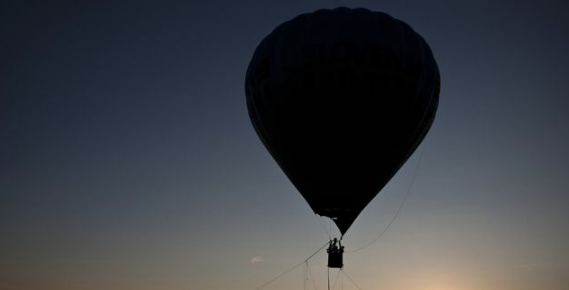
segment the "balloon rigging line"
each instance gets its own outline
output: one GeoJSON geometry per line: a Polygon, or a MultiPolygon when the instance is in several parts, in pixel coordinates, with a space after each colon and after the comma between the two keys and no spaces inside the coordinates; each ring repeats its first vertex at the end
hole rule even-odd
{"type": "Polygon", "coordinates": [[[308,262],[306,262],[304,263],[303,280],[303,290],[306,290],[306,282],[308,278],[307,277],[308,262]]]}
{"type": "Polygon", "coordinates": [[[394,222],[400,213],[408,198],[412,190],[414,182],[416,178],[418,170],[420,166],[424,151],[425,146],[423,145],[420,152],[418,161],[416,166],[411,180],[407,191],[405,195],[396,212],[392,217],[387,226],[381,231],[377,237],[366,245],[356,249],[347,251],[344,253],[350,253],[362,250],[372,245],[384,235],[394,222]]]}
{"type": "Polygon", "coordinates": [[[295,269],[304,264],[318,253],[327,246],[330,242],[331,241],[327,241],[325,244],[307,258],[306,259],[287,270],[272,279],[255,289],[255,290],[259,290],[263,288],[277,280],[295,269]]]}
{"type": "Polygon", "coordinates": [[[314,288],[312,289],[317,290],[316,284],[314,278],[314,277],[310,268],[308,264],[308,261],[306,261],[306,265],[308,270],[309,279],[310,278],[312,282],[314,288]]]}
{"type": "Polygon", "coordinates": [[[349,275],[341,268],[340,270],[352,283],[357,289],[362,290],[349,275]]]}
{"type": "MultiPolygon", "coordinates": [[[[340,275],[340,271],[339,270],[334,280],[334,282],[332,286],[332,290],[334,290],[336,287],[337,282],[340,275]]],[[[328,270],[329,272],[329,267],[328,270]]],[[[329,275],[328,278],[329,280],[329,275]]]]}
{"type": "Polygon", "coordinates": [[[331,268],[327,267],[327,289],[330,290],[330,269],[331,268]]]}
{"type": "MultiPolygon", "coordinates": [[[[310,278],[309,273],[309,266],[308,261],[305,261],[304,264],[303,282],[303,289],[306,290],[307,288],[307,282],[310,278]]],[[[315,290],[317,289],[315,288],[314,288],[315,290]]]]}
{"type": "Polygon", "coordinates": [[[305,264],[304,268],[303,281],[303,289],[306,290],[307,288],[307,281],[310,279],[312,281],[312,285],[314,290],[317,290],[316,284],[315,283],[314,278],[311,271],[308,261],[305,261],[304,264],[305,264]]]}

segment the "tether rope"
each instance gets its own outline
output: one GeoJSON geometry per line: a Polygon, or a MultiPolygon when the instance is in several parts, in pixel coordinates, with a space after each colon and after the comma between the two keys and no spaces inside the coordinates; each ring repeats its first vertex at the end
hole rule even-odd
{"type": "MultiPolygon", "coordinates": [[[[334,283],[332,285],[332,290],[334,290],[336,287],[337,282],[340,275],[340,271],[339,270],[334,280],[334,283]]],[[[329,267],[328,270],[329,272],[329,267]]]]}
{"type": "Polygon", "coordinates": [[[318,253],[331,242],[327,241],[325,244],[307,258],[306,259],[287,270],[280,274],[275,277],[257,288],[254,290],[259,290],[267,286],[282,277],[300,266],[304,264],[318,253]]]}
{"type": "Polygon", "coordinates": [[[420,152],[418,161],[416,166],[411,180],[407,191],[405,195],[396,212],[392,217],[387,226],[380,232],[378,236],[366,245],[356,249],[347,251],[344,253],[351,253],[359,251],[364,249],[372,245],[384,235],[394,222],[400,213],[408,198],[412,190],[414,182],[416,178],[418,170],[420,166],[424,151],[425,146],[423,145],[420,152]]]}
{"type": "Polygon", "coordinates": [[[339,270],[352,282],[352,283],[357,289],[362,290],[349,275],[342,269],[339,270]]]}

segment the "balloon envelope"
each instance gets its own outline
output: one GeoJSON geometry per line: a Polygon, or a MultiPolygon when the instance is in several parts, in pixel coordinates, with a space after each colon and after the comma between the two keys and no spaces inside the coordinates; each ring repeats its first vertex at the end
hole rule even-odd
{"type": "Polygon", "coordinates": [[[365,207],[387,183],[410,156],[424,138],[434,119],[438,104],[440,81],[438,67],[427,43],[405,23],[386,14],[362,9],[337,8],[332,10],[320,10],[299,16],[280,25],[259,44],[249,65],[246,76],[246,95],[249,114],[255,130],[265,146],[284,172],[308,203],[315,213],[332,218],[343,235],[365,207]]]}

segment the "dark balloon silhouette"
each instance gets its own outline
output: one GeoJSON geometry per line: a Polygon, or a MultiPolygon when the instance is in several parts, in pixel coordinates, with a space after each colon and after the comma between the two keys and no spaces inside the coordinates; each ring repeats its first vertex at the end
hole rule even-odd
{"type": "Polygon", "coordinates": [[[440,81],[437,64],[427,43],[409,25],[386,14],[362,9],[337,8],[332,10],[320,10],[299,16],[280,25],[259,44],[249,65],[246,76],[246,96],[250,117],[257,134],[280,167],[316,213],[333,219],[343,236],[359,214],[402,166],[422,141],[434,120],[438,104],[440,81]]]}

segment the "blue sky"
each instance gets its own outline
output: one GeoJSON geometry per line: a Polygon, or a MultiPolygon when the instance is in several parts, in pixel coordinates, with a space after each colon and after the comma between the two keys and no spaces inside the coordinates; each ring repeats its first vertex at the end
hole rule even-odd
{"type": "MultiPolygon", "coordinates": [[[[430,44],[441,71],[442,83],[438,116],[423,145],[354,223],[344,240],[348,250],[368,244],[387,226],[409,189],[409,196],[393,225],[377,242],[363,250],[345,255],[345,272],[362,289],[461,290],[565,289],[569,282],[565,274],[569,265],[569,180],[568,79],[569,23],[566,17],[567,5],[564,1],[308,1],[125,1],[118,3],[59,1],[6,1],[0,4],[0,235],[0,289],[109,289],[254,289],[303,260],[329,239],[329,221],[315,216],[260,143],[248,119],[244,93],[245,70],[258,42],[279,24],[299,14],[338,6],[361,7],[385,12],[410,24],[430,44]]],[[[309,287],[326,288],[325,254],[321,252],[308,262],[312,274],[309,287]]],[[[303,288],[303,267],[299,267],[265,289],[303,288]]],[[[343,275],[339,275],[345,289],[358,289],[343,275]]]]}

